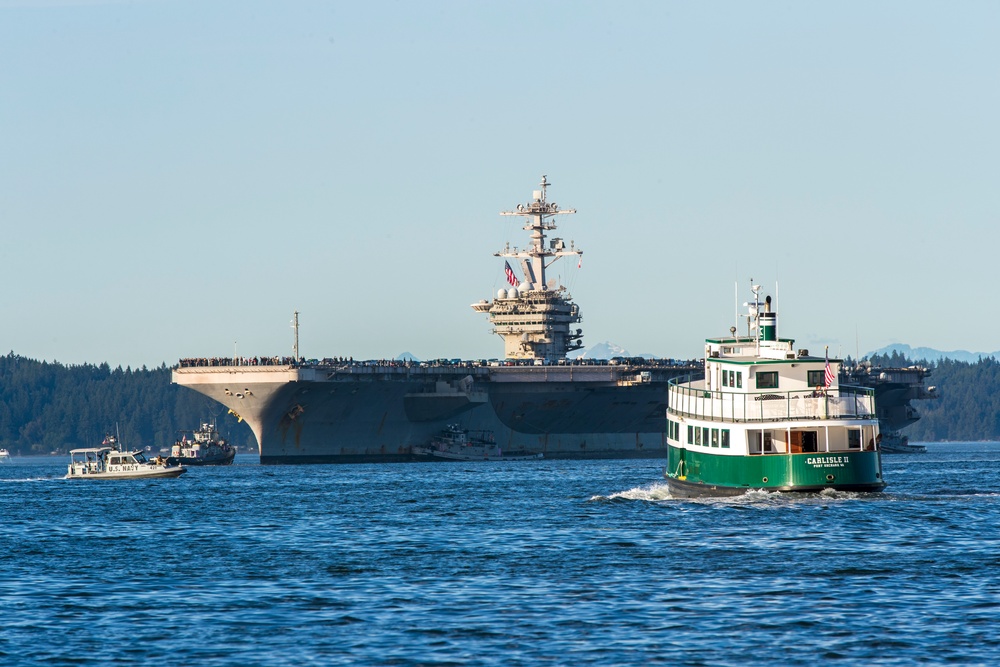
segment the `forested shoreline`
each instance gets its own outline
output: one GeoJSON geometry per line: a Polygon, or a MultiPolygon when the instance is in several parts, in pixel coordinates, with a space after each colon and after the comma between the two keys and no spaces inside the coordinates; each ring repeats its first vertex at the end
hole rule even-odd
{"type": "Polygon", "coordinates": [[[223,406],[189,389],[171,383],[171,369],[165,365],[152,369],[111,368],[108,363],[73,365],[27,359],[12,352],[0,358],[0,446],[14,454],[25,455],[64,453],[74,448],[99,446],[105,435],[119,433],[124,446],[132,448],[150,447],[155,451],[173,444],[180,437],[180,431],[196,429],[201,423],[215,421],[222,435],[241,448],[256,445],[253,436],[246,424],[238,423],[223,406]]]}
{"type": "MultiPolygon", "coordinates": [[[[29,359],[10,353],[0,358],[0,446],[18,455],[64,453],[73,448],[99,446],[105,435],[119,432],[126,447],[158,449],[172,445],[182,429],[193,430],[204,422],[216,421],[223,436],[241,448],[257,446],[248,425],[239,422],[221,405],[189,389],[171,383],[171,369],[165,365],[152,369],[111,368],[107,363],[71,365],[29,359]]],[[[973,363],[945,359],[933,362],[911,360],[894,352],[893,356],[875,355],[868,359],[874,367],[903,367],[918,364],[931,369],[926,384],[936,386],[939,398],[912,402],[922,418],[903,432],[914,442],[1000,440],[1000,362],[990,356],[973,363]]]]}

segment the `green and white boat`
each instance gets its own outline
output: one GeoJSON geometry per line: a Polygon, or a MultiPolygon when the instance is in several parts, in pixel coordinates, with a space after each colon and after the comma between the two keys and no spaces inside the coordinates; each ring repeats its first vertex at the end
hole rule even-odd
{"type": "Polygon", "coordinates": [[[828,489],[847,491],[875,492],[883,489],[879,428],[873,389],[839,384],[838,376],[841,360],[809,355],[808,350],[794,348],[794,340],[777,337],[777,313],[771,311],[771,298],[760,303],[760,286],[755,284],[747,318],[747,336],[736,336],[737,328],[732,326],[729,337],[705,339],[704,380],[674,379],[668,385],[667,434],[668,450],[667,483],[673,497],[738,495],[753,490],[796,492],[816,492],[828,489]]]}

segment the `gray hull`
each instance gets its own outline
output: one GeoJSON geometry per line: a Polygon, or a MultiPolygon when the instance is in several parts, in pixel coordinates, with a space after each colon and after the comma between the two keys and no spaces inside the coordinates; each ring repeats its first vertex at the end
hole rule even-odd
{"type": "Polygon", "coordinates": [[[223,404],[248,423],[257,438],[262,463],[365,462],[412,460],[412,445],[425,445],[450,423],[469,429],[491,431],[503,449],[542,452],[546,458],[658,458],[666,456],[666,381],[693,371],[692,367],[560,366],[520,367],[447,366],[431,367],[356,364],[334,367],[316,366],[182,367],[174,370],[173,382],[194,389],[223,404]]]}

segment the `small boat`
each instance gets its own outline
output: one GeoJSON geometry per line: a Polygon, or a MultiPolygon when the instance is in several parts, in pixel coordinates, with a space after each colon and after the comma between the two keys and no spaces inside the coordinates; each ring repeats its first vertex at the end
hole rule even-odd
{"type": "Polygon", "coordinates": [[[475,431],[471,432],[456,425],[452,424],[437,435],[426,445],[413,445],[412,450],[413,455],[423,458],[463,461],[484,460],[530,460],[543,458],[543,454],[519,450],[504,453],[499,445],[495,441],[492,433],[488,431],[475,431]]]}
{"type": "Polygon", "coordinates": [[[65,479],[129,479],[177,477],[188,470],[182,466],[170,465],[163,457],[157,457],[155,461],[150,461],[142,450],[123,451],[118,448],[116,439],[111,435],[104,440],[105,446],[100,447],[75,449],[70,451],[71,459],[65,479]]]}
{"type": "Polygon", "coordinates": [[[879,428],[873,389],[840,384],[837,371],[841,360],[809,355],[808,350],[794,348],[794,340],[777,338],[777,312],[772,312],[770,296],[761,304],[759,297],[760,285],[754,285],[747,321],[747,336],[737,336],[735,325],[728,336],[705,339],[704,379],[680,378],[668,382],[667,436],[668,458],[665,474],[671,494],[677,497],[720,496],[739,495],[751,490],[794,492],[817,492],[827,489],[864,492],[880,491],[886,486],[882,476],[879,428]]]}
{"type": "Polygon", "coordinates": [[[203,423],[200,429],[192,431],[192,439],[188,440],[186,433],[173,446],[167,463],[193,466],[210,465],[227,465],[232,463],[236,452],[235,448],[219,437],[218,433],[214,424],[203,423]]]}
{"type": "Polygon", "coordinates": [[[910,443],[908,437],[897,432],[881,432],[880,449],[883,453],[926,453],[926,447],[922,445],[910,443]]]}
{"type": "Polygon", "coordinates": [[[9,462],[11,458],[9,451],[5,448],[0,448],[0,463],[9,462]]]}

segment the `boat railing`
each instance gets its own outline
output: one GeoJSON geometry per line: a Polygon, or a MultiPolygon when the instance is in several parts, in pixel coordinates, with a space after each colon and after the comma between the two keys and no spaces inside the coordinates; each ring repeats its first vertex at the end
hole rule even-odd
{"type": "Polygon", "coordinates": [[[668,382],[668,411],[680,416],[727,422],[756,422],[854,418],[875,419],[874,389],[845,385],[825,391],[810,390],[742,392],[711,390],[690,385],[686,379],[680,378],[668,382]]]}

